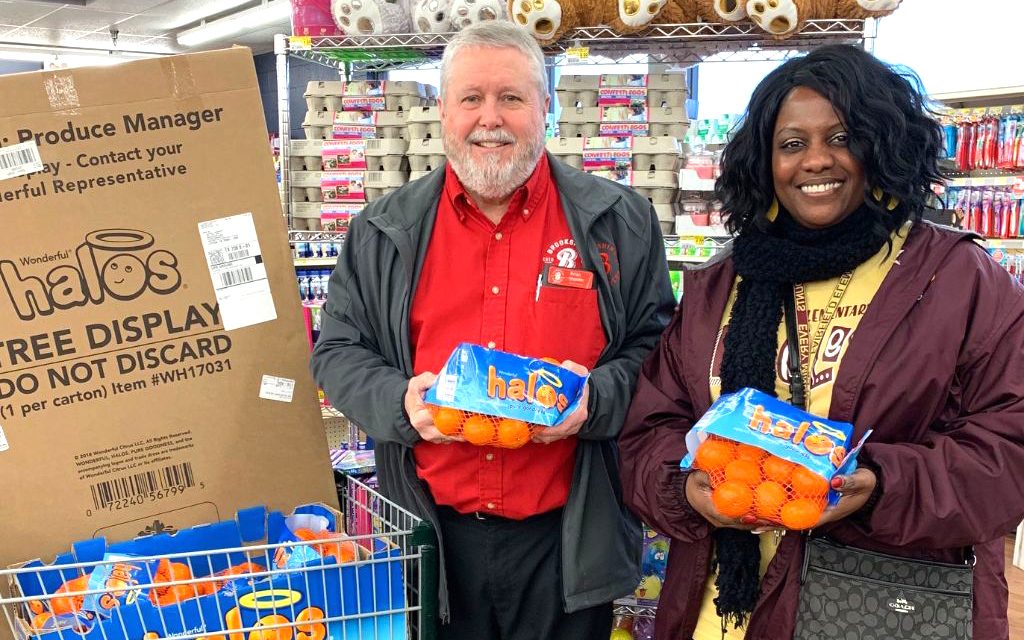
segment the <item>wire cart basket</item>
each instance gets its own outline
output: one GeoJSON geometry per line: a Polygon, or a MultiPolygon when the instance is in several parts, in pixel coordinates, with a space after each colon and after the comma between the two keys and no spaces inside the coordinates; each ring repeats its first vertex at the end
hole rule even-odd
{"type": "MultiPolygon", "coordinates": [[[[434,528],[356,479],[347,476],[340,487],[341,513],[319,505],[288,517],[261,509],[240,512],[237,520],[108,545],[102,539],[79,542],[49,565],[36,560],[0,571],[0,609],[16,640],[157,640],[165,637],[186,640],[434,640],[437,632],[438,548],[434,528]],[[337,521],[331,532],[305,527],[323,517],[325,511],[337,521]],[[215,546],[226,538],[236,542],[233,546],[215,546]],[[281,531],[294,534],[282,543],[281,531]],[[259,530],[263,535],[255,540],[252,531],[259,530]]],[[[8,635],[0,625],[0,640],[8,635]]]]}

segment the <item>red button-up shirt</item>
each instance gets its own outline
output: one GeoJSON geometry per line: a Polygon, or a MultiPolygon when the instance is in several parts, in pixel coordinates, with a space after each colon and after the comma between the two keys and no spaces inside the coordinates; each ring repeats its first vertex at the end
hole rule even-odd
{"type": "MultiPolygon", "coordinates": [[[[493,224],[471,201],[449,164],[434,228],[412,304],[410,328],[416,375],[425,371],[439,372],[458,343],[470,342],[527,356],[572,360],[592,369],[606,343],[595,290],[537,286],[545,264],[581,269],[580,260],[544,155],[529,180],[513,194],[508,210],[498,225],[493,224]]],[[[458,442],[449,444],[418,443],[413,449],[419,477],[427,482],[437,503],[450,506],[463,513],[484,512],[518,520],[563,506],[567,500],[575,463],[576,437],[572,437],[546,445],[531,443],[514,450],[458,442]]]]}

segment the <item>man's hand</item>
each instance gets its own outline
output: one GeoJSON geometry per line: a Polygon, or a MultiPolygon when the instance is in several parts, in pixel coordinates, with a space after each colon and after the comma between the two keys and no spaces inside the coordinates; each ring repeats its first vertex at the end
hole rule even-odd
{"type": "Polygon", "coordinates": [[[408,385],[404,400],[404,408],[412,426],[424,441],[436,443],[448,443],[462,439],[442,434],[434,424],[432,414],[423,401],[425,392],[434,385],[437,377],[434,373],[425,372],[410,379],[408,385]]]}
{"type": "Polygon", "coordinates": [[[861,509],[869,499],[877,484],[877,477],[873,471],[864,467],[858,467],[852,474],[844,476],[835,476],[832,480],[832,488],[840,492],[841,497],[837,505],[826,509],[816,527],[845,518],[861,509]]]}
{"type": "Polygon", "coordinates": [[[711,497],[712,491],[709,476],[704,471],[694,470],[687,475],[685,486],[685,492],[687,500],[694,510],[701,514],[711,525],[717,528],[732,528],[760,532],[767,530],[768,523],[762,522],[752,517],[745,517],[741,519],[733,519],[719,513],[715,507],[711,497]]]}
{"type": "MultiPolygon", "coordinates": [[[[532,437],[532,441],[546,444],[567,438],[578,433],[588,418],[589,384],[589,379],[584,388],[583,394],[578,408],[571,414],[567,416],[558,427],[541,427],[532,437]]],[[[560,366],[582,377],[588,374],[589,370],[585,367],[570,360],[564,360],[560,366]]]]}

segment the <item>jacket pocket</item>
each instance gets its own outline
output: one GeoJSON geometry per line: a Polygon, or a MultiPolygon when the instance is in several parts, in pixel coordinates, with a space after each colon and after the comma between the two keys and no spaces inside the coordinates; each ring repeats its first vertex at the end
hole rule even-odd
{"type": "Polygon", "coordinates": [[[542,286],[533,307],[533,328],[538,349],[536,353],[541,357],[549,357],[559,360],[571,360],[592,369],[595,365],[606,343],[598,303],[598,291],[594,289],[580,289],[542,286]]]}

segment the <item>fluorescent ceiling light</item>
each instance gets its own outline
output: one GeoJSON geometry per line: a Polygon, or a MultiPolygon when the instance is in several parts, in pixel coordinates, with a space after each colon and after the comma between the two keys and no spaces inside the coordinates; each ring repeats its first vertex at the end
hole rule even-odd
{"type": "Polygon", "coordinates": [[[164,23],[164,27],[168,29],[175,29],[201,20],[210,16],[218,14],[235,8],[252,1],[250,0],[211,0],[203,3],[199,8],[185,12],[173,18],[164,23]]]}
{"type": "Polygon", "coordinates": [[[287,19],[291,16],[291,8],[289,0],[272,0],[254,8],[245,10],[182,32],[177,35],[177,42],[182,46],[190,47],[213,41],[230,37],[244,32],[269,26],[287,19]]]}

